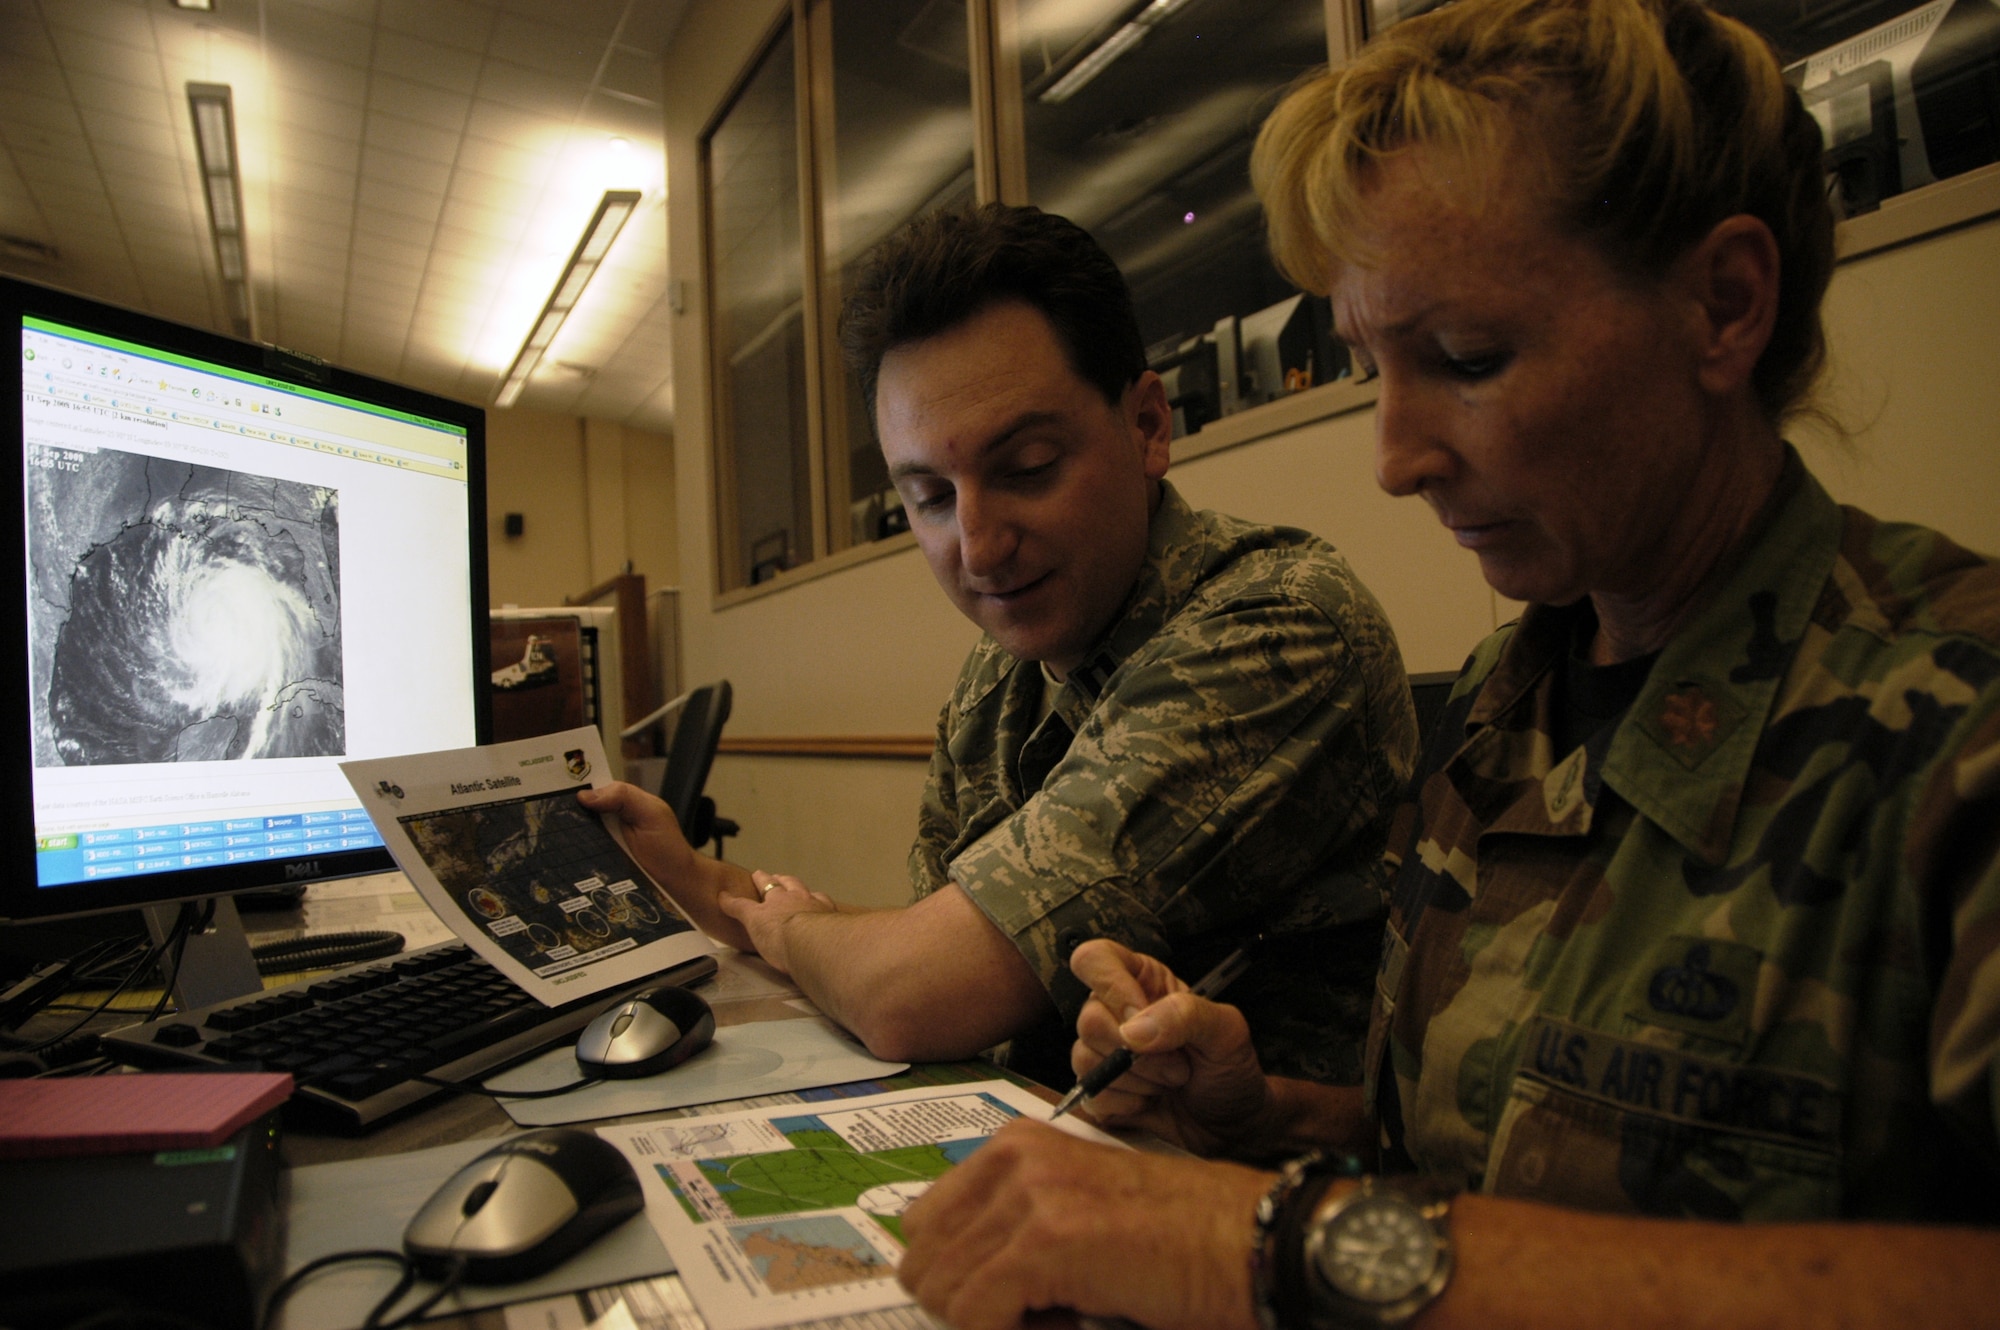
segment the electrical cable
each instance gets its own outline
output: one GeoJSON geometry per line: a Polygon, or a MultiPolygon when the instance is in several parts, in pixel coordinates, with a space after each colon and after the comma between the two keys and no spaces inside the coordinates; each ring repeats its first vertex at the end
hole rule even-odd
{"type": "Polygon", "coordinates": [[[172,946],[190,916],[184,910],[167,938],[149,948],[141,963],[132,967],[109,994],[97,1005],[60,1033],[37,1042],[25,1044],[14,1050],[34,1055],[64,1042],[109,1008],[114,1001],[126,991],[139,976],[154,965],[167,946],[172,946]]]}
{"type": "Polygon", "coordinates": [[[261,1330],[270,1330],[280,1310],[306,1278],[332,1265],[363,1260],[387,1261],[399,1265],[404,1277],[397,1285],[398,1295],[409,1286],[408,1281],[414,1277],[413,1268],[403,1252],[386,1249],[357,1249],[348,1251],[332,1253],[315,1258],[283,1278],[271,1291],[267,1299],[260,1324],[261,1330]]]}
{"type": "Polygon", "coordinates": [[[195,902],[184,902],[180,907],[174,930],[178,936],[172,945],[172,959],[165,978],[160,997],[144,1020],[146,1024],[156,1020],[163,1014],[177,984],[187,946],[192,936],[205,930],[212,924],[216,908],[216,901],[210,897],[197,917],[195,902]]]}
{"type": "Polygon", "coordinates": [[[381,1319],[414,1281],[415,1266],[406,1266],[406,1277],[372,1309],[363,1324],[362,1330],[400,1330],[415,1323],[446,1297],[456,1293],[464,1278],[468,1263],[465,1255],[454,1256],[438,1287],[396,1319],[384,1323],[381,1319]]]}
{"type": "Polygon", "coordinates": [[[304,936],[258,945],[251,950],[260,975],[291,973],[373,960],[400,953],[407,942],[402,934],[384,929],[304,936]]]}

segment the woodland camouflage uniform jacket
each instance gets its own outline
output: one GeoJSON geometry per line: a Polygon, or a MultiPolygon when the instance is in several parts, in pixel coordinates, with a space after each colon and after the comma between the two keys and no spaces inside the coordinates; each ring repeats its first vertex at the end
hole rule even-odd
{"type": "Polygon", "coordinates": [[[970,653],[942,717],[909,868],[918,896],[955,880],[1024,955],[1053,997],[1060,1019],[1015,1040],[1007,1060],[1026,1073],[1065,1084],[1075,1019],[1087,994],[1067,970],[1068,955],[1083,939],[1109,937],[1164,959],[1189,982],[1257,931],[1278,933],[1228,998],[1245,1009],[1267,1065],[1297,1075],[1357,1083],[1384,905],[1386,819],[1413,765],[1417,730],[1399,650],[1379,605],[1331,546],[1301,531],[1258,526],[1190,507],[1165,485],[1139,581],[1097,650],[1060,685],[986,638],[970,653]]]}
{"type": "Polygon", "coordinates": [[[1388,1145],[1426,1172],[1490,1192],[1604,1210],[1712,1218],[1989,1217],[1995,1215],[1995,1083],[2000,1014],[2000,567],[1933,532],[1837,507],[1794,456],[1759,533],[1663,652],[1628,712],[1567,755],[1549,751],[1551,684],[1569,640],[1569,611],[1537,606],[1474,653],[1421,763],[1416,803],[1400,811],[1390,844],[1397,872],[1369,1051],[1369,1091],[1388,1145]]]}

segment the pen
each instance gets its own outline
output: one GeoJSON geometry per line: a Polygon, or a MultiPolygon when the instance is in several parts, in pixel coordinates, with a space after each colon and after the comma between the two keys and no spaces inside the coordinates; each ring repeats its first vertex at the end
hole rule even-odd
{"type": "MultiPolygon", "coordinates": [[[[1078,1082],[1057,1104],[1051,1116],[1051,1121],[1064,1115],[1086,1098],[1094,1097],[1130,1070],[1136,1056],[1130,1048],[1120,1048],[1082,1077],[1078,1082]]],[[[1251,950],[1263,938],[1259,935],[1235,950],[1191,987],[1190,991],[1197,997],[1213,1000],[1247,969],[1251,950]]]]}

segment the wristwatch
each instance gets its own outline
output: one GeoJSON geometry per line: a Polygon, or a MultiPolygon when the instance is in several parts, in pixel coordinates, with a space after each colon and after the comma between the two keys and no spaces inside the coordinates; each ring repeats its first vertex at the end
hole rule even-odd
{"type": "Polygon", "coordinates": [[[1447,1231],[1451,1191],[1419,1179],[1362,1176],[1352,1188],[1336,1190],[1335,1182],[1355,1175],[1351,1161],[1331,1160],[1316,1153],[1288,1163],[1258,1209],[1252,1274],[1259,1316],[1265,1330],[1374,1330],[1405,1325],[1441,1296],[1452,1271],[1452,1250],[1447,1231]]]}

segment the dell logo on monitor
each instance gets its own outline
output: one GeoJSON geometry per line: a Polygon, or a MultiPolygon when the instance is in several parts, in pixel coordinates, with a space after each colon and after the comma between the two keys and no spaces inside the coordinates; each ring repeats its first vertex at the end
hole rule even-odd
{"type": "Polygon", "coordinates": [[[284,866],[284,875],[287,880],[297,880],[313,878],[320,874],[320,866],[318,861],[307,861],[284,866]]]}

